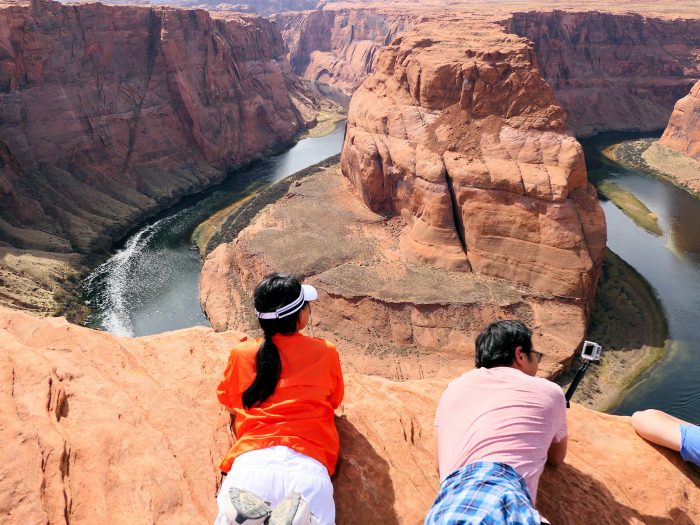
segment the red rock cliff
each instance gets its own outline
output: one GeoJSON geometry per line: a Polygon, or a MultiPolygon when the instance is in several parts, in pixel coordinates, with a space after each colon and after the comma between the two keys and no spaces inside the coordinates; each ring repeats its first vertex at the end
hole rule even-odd
{"type": "MultiPolygon", "coordinates": [[[[214,522],[218,460],[232,443],[228,418],[213,394],[230,349],[244,334],[233,332],[219,333],[200,327],[137,339],[121,338],[69,324],[62,319],[39,319],[0,307],[0,513],[5,524],[66,523],[85,525],[104,523],[201,525],[214,522]]],[[[335,415],[341,442],[340,461],[334,481],[338,525],[376,524],[421,524],[439,486],[435,464],[432,419],[439,396],[448,381],[432,379],[402,382],[353,374],[346,375],[346,398],[335,415]]],[[[700,521],[700,476],[674,453],[660,450],[636,437],[626,418],[598,414],[574,405],[569,412],[569,451],[565,465],[544,471],[537,505],[553,523],[565,525],[655,523],[691,524],[700,521]]]]}
{"type": "Polygon", "coordinates": [[[272,21],[245,16],[225,21],[212,19],[207,12],[161,8],[111,7],[98,4],[71,6],[37,0],[30,6],[0,9],[0,183],[0,239],[17,247],[82,252],[108,246],[112,238],[121,236],[143,216],[222,177],[226,170],[244,163],[291,140],[304,123],[289,94],[300,87],[285,58],[284,42],[272,21]]]}
{"type": "Polygon", "coordinates": [[[289,60],[295,73],[306,79],[336,86],[350,95],[373,69],[378,51],[398,34],[414,25],[417,16],[400,12],[374,9],[324,9],[300,13],[287,13],[275,16],[274,19],[280,27],[285,41],[289,49],[289,60]]]}
{"type": "Polygon", "coordinates": [[[541,76],[531,42],[502,32],[499,28],[482,24],[430,22],[405,33],[382,51],[374,72],[354,94],[349,111],[347,132],[340,166],[368,206],[375,212],[400,215],[409,222],[401,238],[402,256],[440,266],[499,277],[548,295],[592,300],[601,266],[606,237],[604,217],[593,188],[588,184],[582,149],[567,127],[565,113],[556,102],[550,87],[541,76]]]}
{"type": "Polygon", "coordinates": [[[653,130],[665,127],[676,101],[687,94],[693,84],[700,76],[700,20],[666,20],[644,17],[637,14],[613,14],[597,12],[574,13],[558,11],[546,13],[532,11],[525,13],[515,13],[505,25],[508,31],[532,39],[542,73],[554,90],[558,101],[569,115],[569,124],[576,135],[587,135],[606,130],[653,130]]]}
{"type": "Polygon", "coordinates": [[[663,145],[678,152],[700,161],[700,80],[694,86],[688,95],[677,102],[667,126],[660,141],[663,145]]]}

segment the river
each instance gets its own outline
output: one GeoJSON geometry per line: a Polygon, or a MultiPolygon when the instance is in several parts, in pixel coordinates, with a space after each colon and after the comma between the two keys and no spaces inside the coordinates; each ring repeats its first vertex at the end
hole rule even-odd
{"type": "Polygon", "coordinates": [[[639,272],[655,290],[665,311],[669,326],[669,339],[666,353],[659,362],[644,373],[626,393],[613,413],[628,416],[637,409],[658,408],[691,422],[700,423],[700,228],[700,203],[698,199],[670,183],[639,170],[627,168],[605,158],[601,153],[607,146],[651,135],[650,134],[608,133],[583,141],[590,179],[595,185],[607,179],[634,195],[657,215],[663,235],[656,236],[639,227],[610,201],[602,201],[608,227],[608,247],[639,272]]]}
{"type": "Polygon", "coordinates": [[[125,336],[143,336],[196,325],[209,325],[201,310],[199,299],[199,278],[201,267],[199,253],[191,242],[192,233],[196,226],[221,209],[239,200],[254,191],[334,155],[341,151],[345,125],[343,121],[333,132],[325,136],[302,139],[285,152],[254,163],[247,167],[233,172],[220,184],[188,198],[142,225],[117,246],[114,255],[92,272],[83,283],[84,299],[91,311],[85,325],[125,336]]]}

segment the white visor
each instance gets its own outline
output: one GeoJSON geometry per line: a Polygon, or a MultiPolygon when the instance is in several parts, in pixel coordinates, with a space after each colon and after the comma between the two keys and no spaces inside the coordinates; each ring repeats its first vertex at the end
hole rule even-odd
{"type": "Polygon", "coordinates": [[[301,309],[305,302],[317,300],[318,294],[316,290],[312,285],[302,284],[302,289],[299,297],[293,301],[293,302],[278,308],[272,312],[259,312],[255,309],[256,316],[261,319],[276,319],[285,317],[295,313],[301,309]]]}

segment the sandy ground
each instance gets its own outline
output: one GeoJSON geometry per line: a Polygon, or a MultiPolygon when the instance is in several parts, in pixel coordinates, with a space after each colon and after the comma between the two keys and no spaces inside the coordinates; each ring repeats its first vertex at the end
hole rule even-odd
{"type": "MultiPolygon", "coordinates": [[[[604,349],[602,362],[591,366],[576,390],[573,400],[589,408],[604,411],[614,408],[624,390],[645,370],[654,363],[664,352],[668,330],[663,309],[646,280],[612,251],[607,250],[604,266],[588,331],[588,339],[601,344],[604,349]]],[[[577,357],[569,369],[559,378],[558,383],[567,388],[581,363],[577,357]]]]}

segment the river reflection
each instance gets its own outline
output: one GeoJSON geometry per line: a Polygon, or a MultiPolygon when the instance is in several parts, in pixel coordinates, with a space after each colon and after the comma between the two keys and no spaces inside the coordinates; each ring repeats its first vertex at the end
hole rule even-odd
{"type": "Polygon", "coordinates": [[[610,202],[602,202],[608,228],[608,246],[647,279],[656,291],[665,310],[669,325],[668,351],[659,363],[646,372],[624,397],[613,413],[627,415],[639,409],[658,408],[684,419],[700,423],[700,231],[697,227],[700,223],[700,200],[667,182],[640,171],[621,166],[604,158],[601,153],[604,147],[643,136],[637,134],[602,134],[583,142],[591,181],[596,184],[604,180],[610,180],[639,199],[657,216],[664,235],[657,237],[642,229],[610,202]]]}
{"type": "Polygon", "coordinates": [[[141,227],[124,241],[113,256],[89,275],[82,286],[86,301],[92,312],[86,324],[92,327],[104,329],[118,335],[141,336],[209,323],[200,308],[199,296],[200,259],[190,240],[194,228],[219,210],[261,188],[336,154],[341,150],[345,126],[343,121],[333,132],[326,136],[301,140],[286,152],[255,163],[248,167],[233,173],[221,184],[197,195],[187,198],[141,227]]]}

